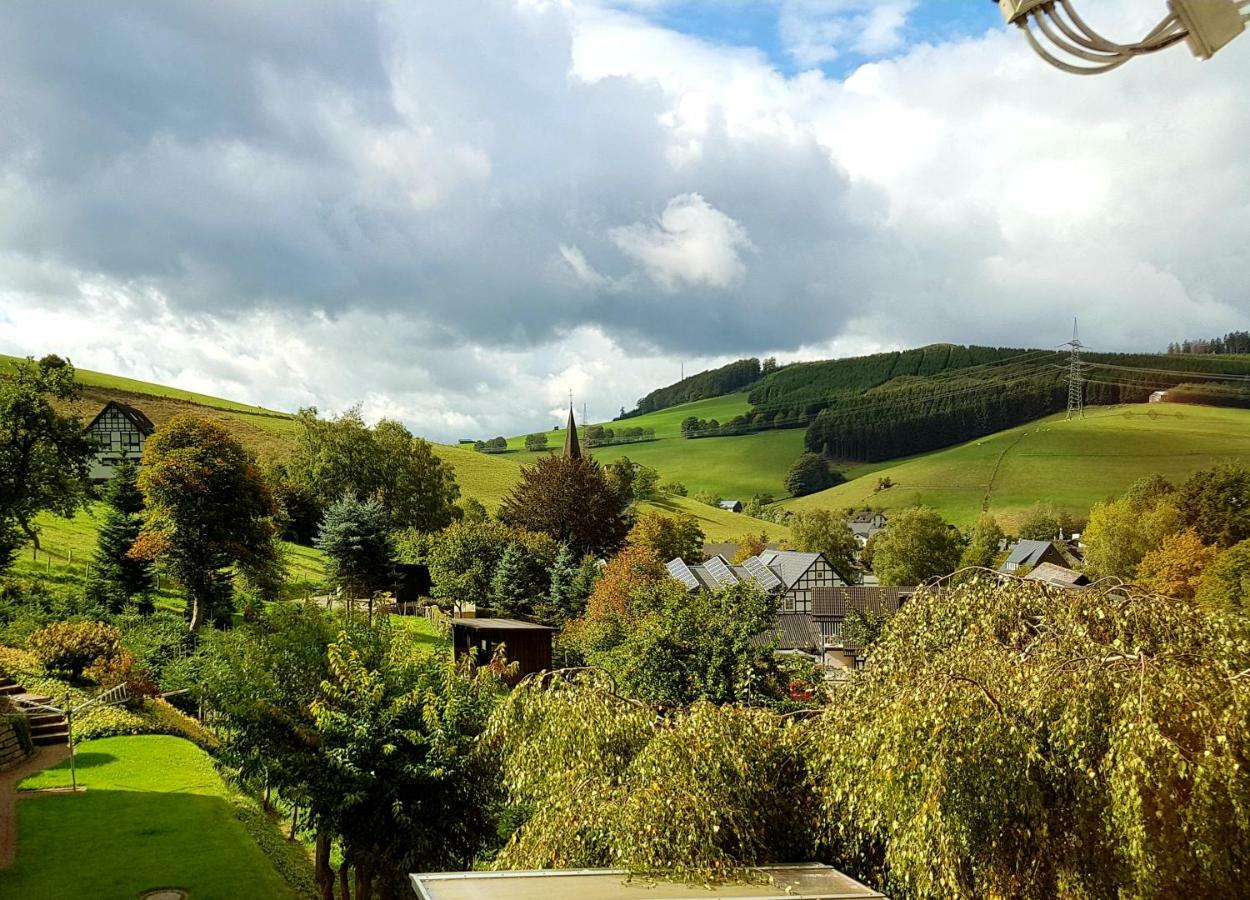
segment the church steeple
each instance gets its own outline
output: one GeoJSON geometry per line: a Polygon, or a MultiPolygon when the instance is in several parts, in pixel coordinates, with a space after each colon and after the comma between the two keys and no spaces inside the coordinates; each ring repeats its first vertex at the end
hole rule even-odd
{"type": "Polygon", "coordinates": [[[563,457],[570,459],[578,459],[582,458],[582,454],[578,437],[572,402],[570,401],[569,411],[565,433],[565,439],[563,457]]]}

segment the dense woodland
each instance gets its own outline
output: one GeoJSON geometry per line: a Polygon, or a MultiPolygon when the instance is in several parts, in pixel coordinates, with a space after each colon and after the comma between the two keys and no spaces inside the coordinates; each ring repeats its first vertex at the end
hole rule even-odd
{"type": "Polygon", "coordinates": [[[1192,354],[1250,354],[1250,331],[1229,332],[1221,338],[1186,340],[1169,344],[1167,351],[1169,355],[1192,354]]]}
{"type": "Polygon", "coordinates": [[[775,359],[762,364],[756,357],[736,361],[720,368],[708,370],[686,378],[674,384],[654,390],[638,401],[637,408],[631,412],[622,414],[621,419],[628,418],[686,403],[723,395],[746,388],[775,366],[775,359]]]}

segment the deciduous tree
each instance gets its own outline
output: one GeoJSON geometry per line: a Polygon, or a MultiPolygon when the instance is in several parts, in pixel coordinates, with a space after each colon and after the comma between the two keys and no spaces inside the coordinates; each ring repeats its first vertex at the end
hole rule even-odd
{"type": "Polygon", "coordinates": [[[917,585],[932,578],[950,574],[958,567],[964,549],[963,538],[937,512],[928,508],[918,507],[900,512],[890,520],[889,527],[875,536],[872,561],[873,571],[883,585],[917,585]]]}
{"type": "Polygon", "coordinates": [[[596,461],[589,458],[570,458],[553,456],[539,459],[534,465],[523,468],[520,481],[502,504],[499,513],[501,520],[511,526],[534,532],[541,532],[568,546],[576,553],[606,557],[616,552],[624,543],[632,523],[628,513],[629,497],[609,481],[596,461]]]}
{"type": "Polygon", "coordinates": [[[1000,551],[1000,545],[1005,536],[996,519],[990,513],[982,513],[978,518],[960,561],[961,567],[991,567],[1000,551]]]}
{"type": "Polygon", "coordinates": [[[1115,577],[1131,581],[1136,575],[1138,566],[1147,554],[1161,547],[1164,538],[1183,528],[1183,518],[1176,506],[1174,498],[1167,493],[1138,493],[1118,499],[1097,504],[1091,509],[1088,523],[1082,536],[1085,547],[1086,570],[1095,577],[1115,577]]]}
{"type": "Polygon", "coordinates": [[[1177,494],[1177,504],[1185,526],[1196,530],[1203,542],[1226,548],[1250,538],[1250,471],[1240,464],[1227,463],[1194,473],[1181,487],[1177,494]]]}
{"type": "Polygon", "coordinates": [[[1221,552],[1207,568],[1199,584],[1196,596],[1197,602],[1208,608],[1244,613],[1250,610],[1250,541],[1244,541],[1221,552]]]}
{"type": "Polygon", "coordinates": [[[1160,547],[1147,553],[1137,568],[1136,582],[1143,590],[1181,599],[1189,600],[1194,598],[1204,572],[1219,554],[1218,548],[1204,544],[1194,529],[1187,529],[1181,532],[1164,537],[1160,547]]]}
{"type": "Polygon", "coordinates": [[[791,536],[789,547],[794,550],[822,553],[839,578],[848,584],[857,584],[863,576],[858,563],[859,545],[846,520],[832,511],[818,509],[798,511],[790,520],[791,536]]]}
{"type": "Polygon", "coordinates": [[[680,513],[672,517],[656,513],[647,513],[638,518],[628,537],[628,543],[632,546],[648,548],[664,561],[680,558],[691,564],[702,563],[705,536],[697,520],[692,515],[680,513]]]}
{"type": "Polygon", "coordinates": [[[274,591],[283,571],[277,537],[277,505],[255,461],[227,431],[215,422],[187,414],[170,419],[148,439],[139,484],[146,506],[143,529],[131,553],[138,559],[155,560],[170,570],[186,590],[191,631],[197,631],[209,615],[219,616],[230,600],[230,575],[234,572],[266,592],[274,591]]]}
{"type": "Polygon", "coordinates": [[[804,453],[793,463],[785,479],[785,488],[792,496],[799,497],[827,489],[843,482],[846,478],[839,472],[834,470],[826,458],[817,453],[804,453]]]}
{"type": "Polygon", "coordinates": [[[16,530],[39,547],[38,529],[34,523],[35,517],[45,510],[68,518],[86,502],[86,484],[96,445],[86,434],[79,417],[58,412],[55,404],[75,399],[80,394],[72,365],[56,356],[47,356],[36,362],[31,358],[15,364],[11,372],[0,378],[0,571],[9,566],[19,545],[16,530]]]}

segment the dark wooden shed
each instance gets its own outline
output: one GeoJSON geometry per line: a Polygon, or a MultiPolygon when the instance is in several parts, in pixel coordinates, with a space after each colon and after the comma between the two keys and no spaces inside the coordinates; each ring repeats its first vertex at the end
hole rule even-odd
{"type": "Polygon", "coordinates": [[[478,665],[489,663],[497,647],[504,644],[507,659],[518,664],[517,678],[552,668],[552,647],[554,628],[513,619],[485,618],[480,619],[454,619],[451,624],[454,651],[457,659],[469,653],[478,665]]]}

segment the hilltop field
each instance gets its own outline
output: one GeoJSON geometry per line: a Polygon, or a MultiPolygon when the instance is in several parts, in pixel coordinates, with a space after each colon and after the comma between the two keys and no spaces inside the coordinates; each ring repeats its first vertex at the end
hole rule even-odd
{"type": "MultiPolygon", "coordinates": [[[[1250,411],[1183,404],[1138,404],[1090,408],[1085,419],[1067,422],[1055,415],[960,445],[901,460],[843,466],[849,482],[825,492],[783,502],[788,509],[872,507],[890,510],[921,504],[932,506],[956,524],[971,524],[982,509],[991,509],[1009,525],[1040,499],[1081,518],[1093,503],[1119,492],[1138,477],[1157,471],[1179,480],[1198,469],[1228,459],[1250,461],[1250,411]],[[890,478],[892,488],[877,490],[881,478],[890,478]]],[[[590,452],[604,463],[624,457],[659,470],[661,482],[681,481],[693,495],[701,490],[744,501],[759,493],[785,498],[783,483],[788,468],[803,451],[804,430],[797,428],[691,440],[680,437],[680,422],[689,416],[726,421],[750,408],[746,393],[738,392],[606,424],[613,428],[634,426],[654,429],[657,440],[598,448],[590,452]]],[[[262,458],[280,458],[290,447],[297,429],[291,414],[80,369],[85,394],[75,410],[88,419],[111,397],[135,404],[159,425],[177,413],[192,412],[218,420],[262,458]]],[[[483,454],[463,446],[434,445],[435,452],[454,468],[463,494],[495,510],[520,476],[520,469],[542,455],[524,450],[524,435],[509,439],[509,453],[483,454]]],[[[774,540],[785,540],[789,529],[704,505],[688,497],[670,497],[642,508],[670,513],[684,511],[697,516],[709,540],[724,541],[765,530],[774,540]]],[[[73,548],[76,561],[94,545],[94,521],[85,514],[74,522],[45,518],[45,539],[54,557],[73,548]]],[[[319,561],[301,556],[292,561],[314,581],[319,561]]],[[[559,429],[547,432],[550,448],[559,449],[565,435],[559,429]]],[[[28,552],[20,565],[35,566],[28,552]]]]}
{"type": "Polygon", "coordinates": [[[1122,492],[1134,479],[1157,472],[1179,482],[1198,469],[1223,461],[1250,463],[1250,411],[1179,404],[1157,404],[1092,408],[1083,419],[1067,421],[1061,414],[954,447],[890,464],[880,464],[845,485],[785,503],[790,510],[870,506],[888,511],[922,504],[935,508],[955,524],[970,525],[984,508],[994,512],[1005,525],[1016,522],[1038,500],[1053,503],[1058,509],[1083,518],[1092,504],[1122,492]],[[894,486],[878,492],[879,479],[889,478],[894,486]]]}

